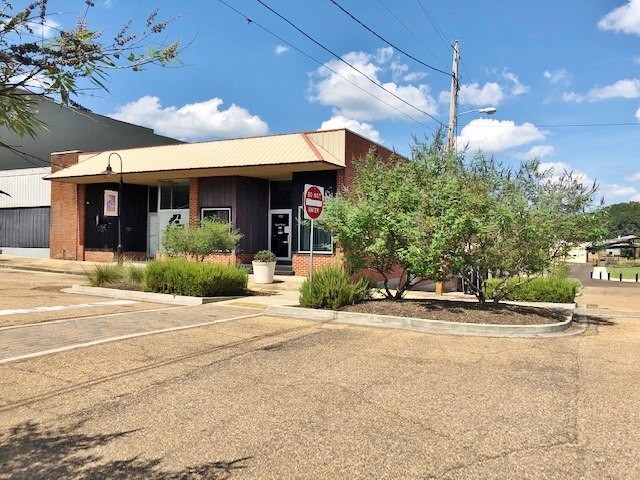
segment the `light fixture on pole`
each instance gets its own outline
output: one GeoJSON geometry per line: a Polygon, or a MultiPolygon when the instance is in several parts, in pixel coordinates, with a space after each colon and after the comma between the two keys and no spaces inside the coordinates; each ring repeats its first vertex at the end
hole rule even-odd
{"type": "Polygon", "coordinates": [[[123,165],[121,156],[115,152],[109,154],[107,167],[103,173],[110,178],[113,174],[113,169],[111,166],[111,160],[112,156],[116,156],[120,161],[120,173],[118,193],[117,213],[118,223],[118,233],[117,256],[117,260],[118,264],[122,264],[123,260],[122,235],[122,223],[121,214],[123,194],[123,165]]]}

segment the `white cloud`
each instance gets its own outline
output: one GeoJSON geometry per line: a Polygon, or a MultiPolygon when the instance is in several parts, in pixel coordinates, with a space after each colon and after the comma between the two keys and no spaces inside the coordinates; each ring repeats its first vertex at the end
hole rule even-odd
{"type": "Polygon", "coordinates": [[[566,102],[581,103],[585,101],[590,102],[595,102],[615,98],[628,98],[626,99],[640,98],[640,79],[628,79],[620,80],[610,85],[602,87],[595,87],[585,94],[578,94],[574,92],[565,92],[561,99],[566,102]]]}
{"type": "MultiPolygon", "coordinates": [[[[460,87],[459,94],[459,102],[462,104],[466,104],[474,106],[498,106],[504,97],[503,89],[496,82],[487,82],[482,87],[476,82],[469,84],[464,84],[460,87]]],[[[440,101],[442,101],[444,93],[445,100],[443,103],[449,102],[450,92],[442,92],[441,94],[440,101]]]]}
{"type": "Polygon", "coordinates": [[[513,73],[506,70],[502,72],[504,78],[512,83],[510,94],[516,96],[526,93],[530,90],[530,87],[524,85],[520,82],[518,77],[513,73]]]}
{"type": "Polygon", "coordinates": [[[541,159],[553,153],[554,151],[554,147],[550,145],[537,145],[530,148],[527,152],[519,153],[515,154],[514,157],[523,160],[529,160],[535,158],[541,159]]]}
{"type": "Polygon", "coordinates": [[[610,197],[619,197],[632,196],[638,193],[637,192],[636,189],[630,186],[623,186],[616,184],[606,184],[601,186],[599,191],[605,198],[610,197]]]}
{"type": "Polygon", "coordinates": [[[32,31],[34,36],[41,39],[47,39],[57,35],[57,34],[60,29],[60,24],[55,20],[50,18],[46,18],[41,22],[28,22],[27,24],[32,31]]]}
{"type": "Polygon", "coordinates": [[[114,5],[114,0],[104,0],[103,5],[106,8],[112,8],[114,5]]]}
{"type": "Polygon", "coordinates": [[[289,51],[290,49],[290,47],[283,45],[276,45],[274,49],[276,55],[280,55],[289,51]]]}
{"type": "Polygon", "coordinates": [[[571,83],[571,74],[567,70],[563,69],[557,69],[559,70],[549,71],[548,70],[543,72],[543,76],[548,80],[550,84],[554,85],[559,83],[562,84],[567,85],[571,83]]]}
{"type": "Polygon", "coordinates": [[[639,107],[635,114],[636,120],[637,118],[640,122],[640,109],[639,107]]]}
{"type": "Polygon", "coordinates": [[[423,72],[412,72],[408,74],[406,74],[403,78],[403,80],[407,82],[413,82],[421,79],[427,76],[427,73],[423,72]]]}
{"type": "Polygon", "coordinates": [[[473,120],[462,129],[461,133],[457,138],[458,151],[466,147],[472,152],[479,150],[488,153],[494,153],[538,141],[544,140],[546,136],[546,132],[540,130],[534,125],[530,123],[525,123],[521,125],[517,125],[512,121],[501,121],[482,118],[473,120]]]}
{"type": "Polygon", "coordinates": [[[551,181],[557,180],[565,173],[572,173],[574,177],[584,185],[592,185],[593,181],[586,173],[576,169],[564,162],[540,162],[539,167],[539,171],[550,171],[551,175],[551,181]]]}
{"type": "Polygon", "coordinates": [[[319,130],[326,130],[342,128],[347,128],[377,143],[383,143],[380,138],[380,134],[371,124],[347,118],[341,115],[336,115],[323,122],[319,130]]]}
{"type": "MultiPolygon", "coordinates": [[[[361,121],[381,119],[407,119],[403,112],[415,118],[424,118],[425,115],[410,107],[401,100],[379,88],[360,74],[338,60],[333,60],[324,64],[340,75],[321,67],[311,74],[309,100],[334,107],[334,114],[361,121]],[[386,102],[386,104],[375,98],[372,95],[386,102]]],[[[352,65],[404,101],[431,115],[437,115],[436,102],[430,94],[430,87],[425,84],[401,84],[395,81],[385,82],[381,78],[384,74],[393,73],[394,67],[387,65],[393,54],[393,48],[383,48],[372,54],[365,52],[351,52],[344,55],[343,59],[352,65]]]]}
{"type": "Polygon", "coordinates": [[[633,59],[634,63],[636,64],[640,64],[640,56],[634,56],[633,59]]]}
{"type": "Polygon", "coordinates": [[[628,3],[611,11],[602,18],[598,23],[598,27],[603,30],[610,30],[632,34],[640,35],[640,0],[629,0],[628,3]]]}
{"type": "Polygon", "coordinates": [[[201,102],[189,104],[179,107],[174,106],[162,107],[159,97],[145,96],[135,101],[118,107],[116,112],[108,116],[116,119],[153,128],[157,133],[185,140],[198,140],[216,138],[225,138],[243,136],[262,135],[268,133],[268,124],[255,115],[251,115],[246,109],[233,104],[227,110],[218,110],[224,101],[219,98],[214,98],[201,102]]]}
{"type": "Polygon", "coordinates": [[[640,181],[640,172],[637,172],[625,178],[625,180],[633,182],[636,181],[640,181]]]}
{"type": "Polygon", "coordinates": [[[638,202],[640,202],[640,193],[638,193],[630,198],[629,201],[638,202]]]}

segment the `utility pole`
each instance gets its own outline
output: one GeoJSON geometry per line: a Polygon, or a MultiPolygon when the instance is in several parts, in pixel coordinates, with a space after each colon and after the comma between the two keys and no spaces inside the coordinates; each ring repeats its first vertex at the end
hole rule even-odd
{"type": "MultiPolygon", "coordinates": [[[[459,87],[458,74],[458,67],[460,55],[458,41],[456,40],[453,50],[453,59],[451,84],[450,103],[448,129],[447,144],[446,154],[455,154],[455,139],[456,131],[457,109],[457,100],[459,87]]],[[[439,296],[444,294],[444,282],[436,282],[435,287],[435,294],[439,296]]]]}
{"type": "Polygon", "coordinates": [[[457,100],[459,88],[458,68],[460,53],[458,41],[456,40],[453,50],[453,59],[451,84],[450,103],[448,128],[447,147],[447,152],[453,152],[455,147],[455,142],[457,115],[457,100]]]}

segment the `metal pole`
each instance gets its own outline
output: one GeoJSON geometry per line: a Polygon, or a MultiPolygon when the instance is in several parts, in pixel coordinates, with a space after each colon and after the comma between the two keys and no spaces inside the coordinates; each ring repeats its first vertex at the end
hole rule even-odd
{"type": "Polygon", "coordinates": [[[459,54],[460,54],[458,41],[457,40],[453,48],[454,48],[452,71],[451,89],[450,96],[450,104],[448,128],[447,149],[448,152],[454,152],[455,144],[455,134],[457,115],[457,99],[459,86],[458,81],[458,72],[459,54]]]}
{"type": "Polygon", "coordinates": [[[315,220],[311,219],[310,238],[310,249],[309,270],[309,281],[311,284],[313,277],[313,239],[314,221],[315,220]]]}

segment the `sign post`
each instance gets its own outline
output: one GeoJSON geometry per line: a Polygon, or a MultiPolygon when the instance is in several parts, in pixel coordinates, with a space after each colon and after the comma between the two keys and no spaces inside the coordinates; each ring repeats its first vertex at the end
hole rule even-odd
{"type": "Polygon", "coordinates": [[[304,218],[311,220],[310,235],[310,240],[309,275],[309,280],[311,283],[313,276],[313,252],[314,230],[314,221],[322,216],[324,201],[324,187],[306,184],[304,189],[303,198],[303,202],[304,218]]]}

